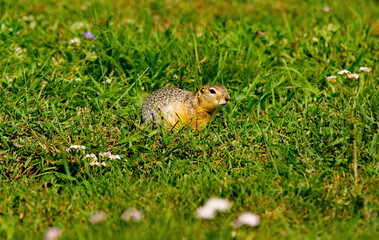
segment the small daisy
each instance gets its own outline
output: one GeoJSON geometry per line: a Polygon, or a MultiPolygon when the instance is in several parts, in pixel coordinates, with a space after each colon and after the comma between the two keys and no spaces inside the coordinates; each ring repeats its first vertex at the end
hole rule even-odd
{"type": "Polygon", "coordinates": [[[106,152],[105,152],[98,154],[102,157],[108,157],[113,154],[109,151],[106,152]]]}
{"type": "Polygon", "coordinates": [[[112,160],[121,160],[121,157],[118,155],[113,155],[113,154],[108,157],[108,158],[112,160]]]}
{"type": "Polygon", "coordinates": [[[328,76],[327,79],[329,82],[335,83],[337,78],[337,76],[331,75],[333,76],[328,76]]]}
{"type": "Polygon", "coordinates": [[[121,157],[119,155],[115,155],[113,154],[109,151],[106,152],[102,153],[99,154],[99,155],[104,158],[108,158],[109,159],[114,160],[118,159],[116,160],[121,160],[121,157]]]}
{"type": "Polygon", "coordinates": [[[101,163],[96,160],[91,162],[90,161],[90,166],[99,166],[101,163]]]}
{"type": "Polygon", "coordinates": [[[324,6],[323,9],[324,12],[330,12],[332,9],[328,6],[324,6]]]}
{"type": "Polygon", "coordinates": [[[123,212],[121,216],[121,219],[125,221],[129,221],[131,220],[135,222],[139,222],[143,219],[144,215],[138,210],[134,208],[129,208],[129,209],[123,212]]]}
{"type": "Polygon", "coordinates": [[[348,73],[347,76],[348,79],[355,79],[355,80],[359,78],[359,75],[355,73],[348,73]]]}
{"type": "Polygon", "coordinates": [[[52,227],[50,228],[49,228],[45,231],[44,236],[44,240],[54,240],[58,238],[62,233],[62,230],[60,228],[56,227],[52,227]]]}
{"type": "Polygon", "coordinates": [[[243,212],[245,213],[241,213],[235,221],[234,224],[235,227],[238,228],[244,225],[250,226],[251,227],[255,227],[259,225],[260,224],[260,220],[259,216],[253,213],[247,212],[243,212]]]}
{"type": "Polygon", "coordinates": [[[197,209],[196,213],[196,217],[198,218],[205,219],[212,219],[214,218],[217,211],[225,211],[229,209],[231,205],[231,204],[228,200],[220,198],[218,198],[212,197],[214,198],[210,198],[205,204],[205,205],[197,209]]]}
{"type": "Polygon", "coordinates": [[[86,148],[85,146],[79,145],[70,145],[70,147],[68,148],[66,148],[66,152],[80,152],[85,150],[86,148]]]}
{"type": "Polygon", "coordinates": [[[359,70],[359,72],[366,72],[366,73],[371,71],[371,69],[367,67],[360,67],[359,70]]]}
{"type": "Polygon", "coordinates": [[[196,210],[196,217],[200,219],[213,219],[215,216],[216,211],[214,209],[207,207],[201,207],[196,210]]]}
{"type": "Polygon", "coordinates": [[[71,45],[80,45],[81,42],[80,39],[76,38],[72,39],[69,41],[70,46],[71,45]]]}
{"type": "Polygon", "coordinates": [[[216,211],[225,211],[229,209],[231,204],[230,203],[228,200],[220,198],[214,198],[216,197],[212,198],[211,198],[206,202],[205,207],[207,207],[215,210],[216,211]]]}
{"type": "Polygon", "coordinates": [[[98,160],[97,156],[95,154],[91,153],[92,154],[88,154],[83,158],[88,158],[93,160],[96,161],[98,160]]]}
{"type": "Polygon", "coordinates": [[[105,83],[110,84],[108,85],[112,84],[113,78],[111,77],[105,77],[105,83]]]}
{"type": "Polygon", "coordinates": [[[347,70],[342,70],[337,73],[339,75],[347,74],[351,72],[347,70]]]}
{"type": "Polygon", "coordinates": [[[131,24],[135,24],[136,20],[135,22],[135,19],[128,19],[124,20],[126,23],[131,24]]]}
{"type": "Polygon", "coordinates": [[[96,212],[89,217],[89,222],[93,224],[95,224],[106,220],[107,219],[107,215],[106,212],[102,211],[98,211],[96,212]]]}

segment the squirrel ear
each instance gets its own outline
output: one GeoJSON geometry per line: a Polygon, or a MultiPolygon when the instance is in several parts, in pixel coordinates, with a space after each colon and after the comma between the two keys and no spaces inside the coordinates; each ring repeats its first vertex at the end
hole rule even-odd
{"type": "Polygon", "coordinates": [[[201,93],[204,93],[205,91],[205,87],[203,86],[200,90],[201,93]]]}

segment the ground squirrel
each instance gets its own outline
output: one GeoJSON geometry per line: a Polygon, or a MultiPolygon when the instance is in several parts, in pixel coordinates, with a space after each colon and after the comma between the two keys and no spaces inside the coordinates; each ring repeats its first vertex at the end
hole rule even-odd
{"type": "Polygon", "coordinates": [[[228,103],[230,97],[225,86],[218,84],[206,84],[195,93],[177,88],[170,87],[158,89],[150,94],[143,103],[142,108],[142,122],[151,122],[158,126],[162,124],[166,127],[177,127],[185,125],[198,129],[205,125],[210,121],[216,110],[228,103]]]}

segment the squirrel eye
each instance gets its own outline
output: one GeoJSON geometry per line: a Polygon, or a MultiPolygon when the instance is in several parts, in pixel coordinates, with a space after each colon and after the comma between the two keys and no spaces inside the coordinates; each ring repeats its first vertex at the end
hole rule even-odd
{"type": "Polygon", "coordinates": [[[209,92],[212,94],[216,94],[216,91],[214,89],[210,89],[209,92]]]}

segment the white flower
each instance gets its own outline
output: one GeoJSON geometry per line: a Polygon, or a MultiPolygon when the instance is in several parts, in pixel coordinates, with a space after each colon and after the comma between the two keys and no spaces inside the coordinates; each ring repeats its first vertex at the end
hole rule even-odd
{"type": "Polygon", "coordinates": [[[60,228],[56,227],[52,227],[50,228],[49,228],[45,231],[44,236],[44,240],[54,240],[58,238],[62,233],[62,230],[60,228]]]}
{"type": "Polygon", "coordinates": [[[135,19],[127,19],[123,21],[127,22],[126,23],[130,24],[134,24],[136,22],[135,19]]]}
{"type": "Polygon", "coordinates": [[[134,208],[129,208],[129,209],[123,212],[121,216],[121,219],[125,221],[128,221],[133,220],[135,222],[139,222],[143,219],[144,215],[138,210],[134,208]]]}
{"type": "Polygon", "coordinates": [[[328,6],[324,6],[323,11],[326,12],[332,11],[330,10],[332,9],[328,6]]]}
{"type": "Polygon", "coordinates": [[[91,154],[87,154],[84,158],[89,158],[95,161],[99,160],[98,159],[96,155],[92,153],[91,154]]]}
{"type": "Polygon", "coordinates": [[[236,228],[240,227],[244,225],[247,225],[251,227],[255,227],[259,225],[260,224],[260,220],[259,216],[253,213],[249,212],[243,212],[245,213],[241,213],[236,220],[235,219],[234,225],[236,228]]]}
{"type": "Polygon", "coordinates": [[[99,166],[101,163],[96,160],[91,162],[90,161],[90,166],[99,166]]]}
{"type": "Polygon", "coordinates": [[[110,154],[109,159],[113,160],[117,160],[115,159],[120,160],[121,160],[121,157],[118,155],[111,155],[110,154]]]}
{"type": "Polygon", "coordinates": [[[202,219],[213,219],[215,216],[216,211],[214,209],[207,207],[203,206],[205,207],[201,207],[196,210],[196,217],[202,219]]]}
{"type": "Polygon", "coordinates": [[[70,152],[78,152],[83,151],[87,148],[85,146],[79,145],[70,145],[70,147],[65,149],[67,150],[65,151],[70,152]]]}
{"type": "Polygon", "coordinates": [[[106,152],[98,154],[102,157],[110,157],[108,156],[112,155],[110,151],[108,151],[106,152]]]}
{"type": "Polygon", "coordinates": [[[217,198],[213,197],[208,200],[205,205],[197,209],[196,213],[196,217],[203,219],[213,219],[217,211],[225,211],[229,209],[231,204],[228,200],[220,198],[217,198]]]}
{"type": "Polygon", "coordinates": [[[107,219],[107,215],[106,212],[102,211],[98,211],[96,212],[89,217],[89,222],[93,224],[95,224],[106,220],[107,219]]]}
{"type": "Polygon", "coordinates": [[[110,84],[108,85],[112,84],[112,83],[114,79],[113,77],[105,77],[105,83],[110,84]]]}
{"type": "Polygon", "coordinates": [[[109,151],[106,152],[98,154],[102,157],[107,158],[113,160],[118,159],[116,160],[121,160],[121,157],[118,155],[114,155],[109,151]]]}
{"type": "Polygon", "coordinates": [[[329,76],[328,75],[327,80],[331,82],[335,82],[335,81],[337,78],[337,76],[331,75],[333,76],[329,76]]]}
{"type": "Polygon", "coordinates": [[[71,45],[80,45],[81,42],[80,39],[76,38],[72,39],[69,41],[70,46],[71,45]]]}
{"type": "Polygon", "coordinates": [[[347,76],[348,79],[358,79],[359,77],[359,75],[355,73],[348,73],[347,76]]]}
{"type": "Polygon", "coordinates": [[[360,67],[359,70],[359,72],[366,72],[366,73],[371,71],[371,69],[367,67],[360,67]]]}
{"type": "Polygon", "coordinates": [[[205,207],[211,208],[212,209],[216,211],[225,211],[229,209],[231,204],[230,203],[228,200],[220,198],[216,198],[215,197],[211,198],[206,202],[205,207]]]}
{"type": "Polygon", "coordinates": [[[350,73],[350,71],[346,70],[342,70],[337,73],[337,74],[341,75],[350,73]]]}
{"type": "Polygon", "coordinates": [[[91,162],[90,161],[90,166],[102,166],[106,167],[108,164],[105,162],[100,162],[96,160],[95,160],[91,162]]]}

